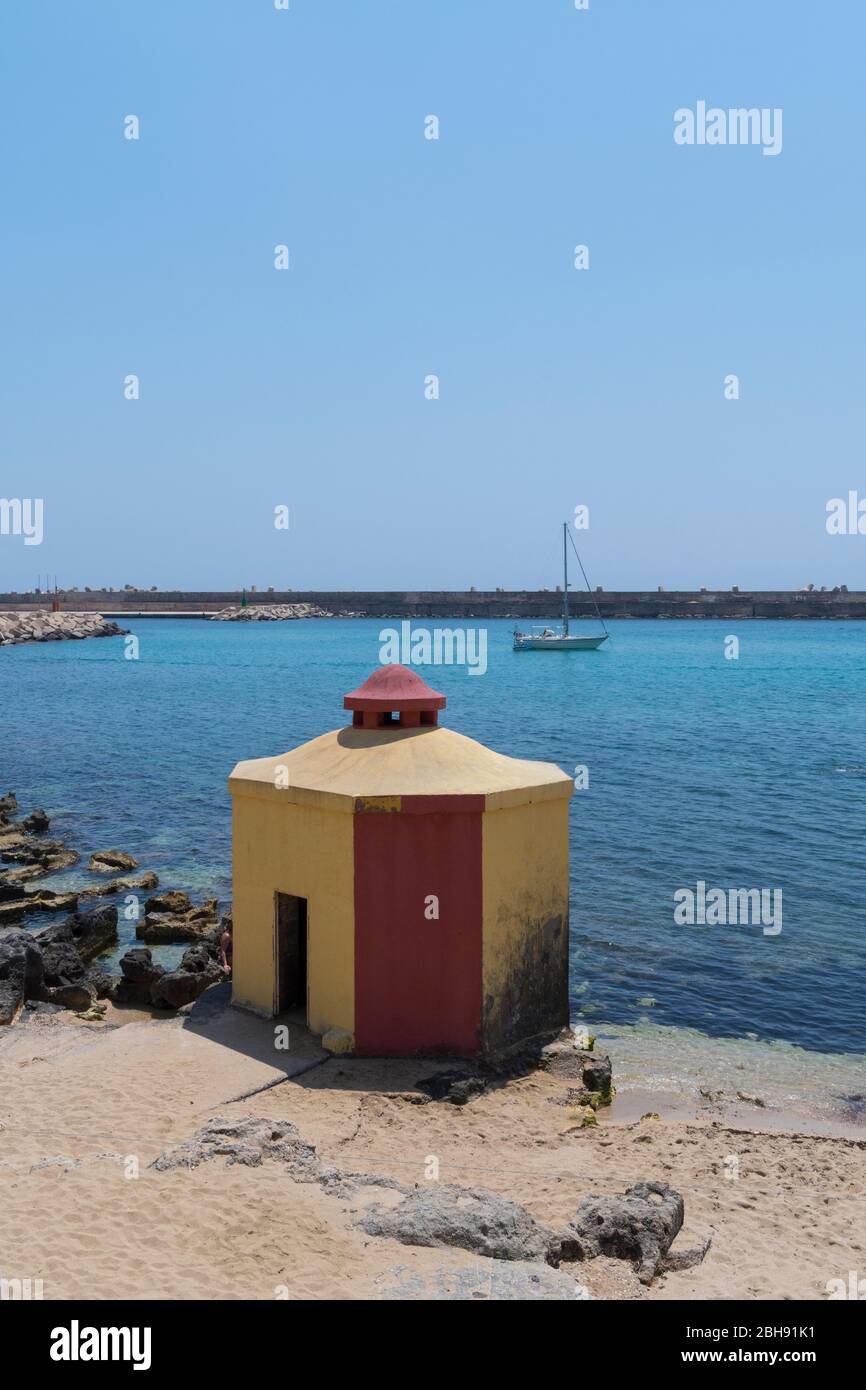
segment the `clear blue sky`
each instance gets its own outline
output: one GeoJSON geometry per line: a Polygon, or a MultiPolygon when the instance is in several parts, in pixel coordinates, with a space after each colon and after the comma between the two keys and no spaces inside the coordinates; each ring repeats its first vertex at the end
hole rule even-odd
{"type": "Polygon", "coordinates": [[[866,486],[864,459],[864,174],[866,7],[851,0],[591,0],[588,13],[563,0],[296,0],[286,14],[267,0],[92,0],[4,7],[0,27],[3,208],[0,495],[45,498],[44,544],[0,536],[0,588],[26,589],[48,571],[63,583],[193,587],[408,588],[553,586],[559,576],[559,523],[585,502],[591,529],[577,536],[593,582],[609,588],[866,584],[866,537],[826,535],[826,500],[866,486]],[[701,99],[718,106],[782,107],[783,151],[773,159],[754,147],[677,147],[672,113],[701,99]],[[589,244],[590,271],[572,269],[575,244],[589,244]],[[289,244],[290,271],[273,269],[275,244],[289,244]],[[424,400],[424,376],[439,374],[441,399],[424,400]],[[291,507],[290,531],[274,530],[275,505],[291,507]],[[123,399],[126,374],[140,375],[141,399],[123,399]],[[723,399],[726,374],[740,375],[740,400],[723,399]],[[141,118],[140,141],[122,137],[127,114],[141,118]],[[440,140],[424,140],[424,118],[440,119],[440,140]]]}

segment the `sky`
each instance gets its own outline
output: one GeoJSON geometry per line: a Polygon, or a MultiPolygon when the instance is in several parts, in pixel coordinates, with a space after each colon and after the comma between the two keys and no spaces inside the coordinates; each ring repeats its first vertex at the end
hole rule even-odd
{"type": "Polygon", "coordinates": [[[42,544],[0,533],[0,590],[26,591],[48,573],[61,584],[199,589],[436,589],[552,587],[559,579],[562,522],[587,506],[589,527],[573,532],[592,582],[608,589],[866,586],[866,535],[828,535],[827,502],[857,489],[864,500],[864,171],[866,7],[851,0],[588,0],[379,0],[184,0],[86,0],[82,3],[1,7],[0,76],[4,208],[0,226],[0,498],[43,499],[42,544]],[[698,105],[782,110],[782,146],[677,144],[674,113],[698,105]],[[588,247],[589,269],[574,268],[577,245],[588,247]],[[275,268],[276,246],[288,246],[288,270],[275,268]]]}

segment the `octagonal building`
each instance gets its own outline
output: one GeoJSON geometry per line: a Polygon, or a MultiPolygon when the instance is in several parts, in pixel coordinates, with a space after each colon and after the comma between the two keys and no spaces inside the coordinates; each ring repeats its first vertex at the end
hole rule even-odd
{"type": "Polygon", "coordinates": [[[385,665],[342,701],[353,714],[352,723],[280,755],[238,763],[228,782],[233,801],[233,1003],[270,1017],[294,1011],[319,1035],[339,1029],[345,1047],[360,1055],[494,1056],[534,1039],[552,1036],[568,1023],[568,805],[573,780],[553,764],[509,758],[437,723],[447,700],[402,665],[385,665]]]}

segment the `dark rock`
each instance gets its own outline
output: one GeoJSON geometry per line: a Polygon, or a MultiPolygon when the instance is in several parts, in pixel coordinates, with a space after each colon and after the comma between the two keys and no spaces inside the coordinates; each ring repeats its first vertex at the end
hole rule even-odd
{"type": "Polygon", "coordinates": [[[24,1004],[24,992],[19,982],[15,979],[0,979],[0,1026],[7,1026],[13,1024],[17,1019],[24,1004]]]}
{"type": "MultiPolygon", "coordinates": [[[[218,948],[214,942],[205,940],[190,947],[183,953],[180,969],[192,973],[199,973],[211,970],[218,962],[218,948]]],[[[222,973],[218,969],[217,976],[222,973]]]]}
{"type": "Polygon", "coordinates": [[[491,1258],[558,1263],[560,1245],[555,1233],[542,1226],[518,1203],[482,1190],[439,1184],[414,1191],[395,1207],[372,1206],[359,1223],[368,1234],[394,1239],[404,1244],[440,1248],[457,1247],[491,1258]]]}
{"type": "Polygon", "coordinates": [[[631,1187],[622,1195],[589,1197],[583,1200],[565,1235],[563,1258],[591,1259],[601,1255],[631,1260],[641,1282],[648,1285],[663,1268],[685,1268],[702,1260],[710,1245],[668,1258],[668,1251],[683,1224],[684,1202],[681,1195],[664,1183],[642,1182],[631,1187]],[[569,1251],[569,1240],[574,1243],[569,1251]]]}
{"type": "Polygon", "coordinates": [[[115,849],[104,850],[93,853],[89,863],[89,869],[94,872],[110,874],[121,870],[130,870],[139,867],[139,863],[133,856],[115,849]]]}
{"type": "Polygon", "coordinates": [[[167,973],[154,982],[151,988],[151,1001],[155,1007],[168,1008],[177,1008],[194,1002],[209,985],[221,978],[221,973],[215,966],[210,969],[195,973],[184,970],[178,970],[167,973]]]}
{"type": "Polygon", "coordinates": [[[583,1059],[582,1074],[583,1085],[589,1092],[600,1092],[605,1096],[610,1094],[612,1087],[612,1068],[609,1056],[599,1055],[589,1052],[581,1054],[583,1059]]]}
{"type": "Polygon", "coordinates": [[[134,1004],[151,1004],[151,986],[166,973],[164,967],[154,963],[149,948],[131,948],[120,960],[120,966],[123,978],[118,981],[114,994],[117,1003],[134,1004]]]}
{"type": "Polygon", "coordinates": [[[103,970],[93,969],[87,972],[86,981],[93,989],[97,999],[113,999],[121,982],[121,978],[103,970]]]}
{"type": "Polygon", "coordinates": [[[63,923],[49,926],[34,934],[42,949],[55,942],[66,942],[71,939],[82,960],[87,963],[117,943],[117,910],[115,906],[105,905],[86,911],[73,913],[63,923]]]}
{"type": "Polygon", "coordinates": [[[0,813],[11,815],[18,811],[18,804],[16,796],[14,792],[10,792],[0,798],[0,813]]]}
{"type": "Polygon", "coordinates": [[[95,988],[83,980],[79,982],[62,984],[47,991],[48,1002],[59,1004],[68,1009],[80,1012],[88,1010],[98,997],[95,988]]]}
{"type": "Polygon", "coordinates": [[[49,818],[43,808],[38,808],[24,819],[22,823],[27,832],[40,834],[45,832],[49,829],[50,822],[49,818]]]}
{"type": "Polygon", "coordinates": [[[149,985],[165,973],[165,968],[153,962],[151,950],[139,947],[130,949],[120,960],[120,967],[124,978],[133,983],[145,983],[149,985]]]}
{"type": "Polygon", "coordinates": [[[19,977],[25,990],[25,996],[29,998],[38,995],[43,983],[43,966],[41,953],[31,934],[20,930],[13,930],[4,934],[0,941],[0,978],[8,978],[19,977]]]}
{"type": "Polygon", "coordinates": [[[457,1105],[463,1105],[484,1092],[487,1088],[487,1080],[480,1074],[457,1071],[447,1071],[421,1079],[415,1085],[436,1101],[445,1101],[457,1105]]]}
{"type": "Polygon", "coordinates": [[[85,964],[76,948],[71,930],[67,926],[62,925],[55,930],[50,928],[45,930],[54,930],[54,934],[50,940],[40,940],[45,981],[47,985],[55,987],[65,984],[83,980],[85,976],[85,964]]]}

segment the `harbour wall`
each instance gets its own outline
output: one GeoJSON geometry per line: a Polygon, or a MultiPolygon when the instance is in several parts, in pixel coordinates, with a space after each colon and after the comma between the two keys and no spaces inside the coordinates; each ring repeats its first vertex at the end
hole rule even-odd
{"type": "MultiPolygon", "coordinates": [[[[604,618],[697,618],[739,620],[755,618],[866,619],[866,591],[849,591],[843,588],[830,591],[602,591],[569,593],[569,612],[576,617],[594,617],[596,605],[604,618]]],[[[552,590],[526,591],[292,591],[247,591],[246,605],[308,604],[334,612],[375,618],[452,619],[518,619],[539,622],[561,616],[562,594],[552,590]]],[[[60,610],[91,611],[110,616],[162,616],[195,617],[241,603],[241,591],[58,591],[60,610]]],[[[0,609],[26,610],[50,607],[53,594],[0,594],[0,609]]]]}

